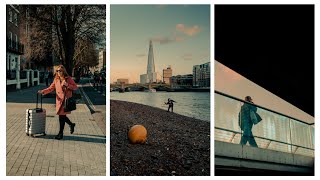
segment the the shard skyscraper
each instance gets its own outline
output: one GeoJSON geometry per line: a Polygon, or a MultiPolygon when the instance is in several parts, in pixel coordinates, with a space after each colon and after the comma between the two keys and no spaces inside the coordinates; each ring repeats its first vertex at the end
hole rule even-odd
{"type": "Polygon", "coordinates": [[[153,47],[152,42],[150,39],[149,46],[148,59],[147,70],[147,74],[150,74],[155,73],[155,67],[154,60],[153,47]]]}
{"type": "Polygon", "coordinates": [[[153,47],[152,42],[150,39],[149,46],[148,58],[147,69],[147,73],[145,74],[140,75],[140,83],[143,84],[157,82],[157,73],[155,71],[155,65],[154,60],[153,47]]]}

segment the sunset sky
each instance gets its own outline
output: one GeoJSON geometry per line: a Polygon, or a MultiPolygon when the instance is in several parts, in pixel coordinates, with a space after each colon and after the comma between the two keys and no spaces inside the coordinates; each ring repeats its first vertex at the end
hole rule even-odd
{"type": "Polygon", "coordinates": [[[111,43],[111,63],[110,61],[111,69],[111,84],[120,78],[129,78],[129,83],[140,82],[140,74],[145,74],[147,70],[147,64],[149,40],[153,40],[154,59],[156,72],[161,73],[170,64],[173,70],[173,75],[192,74],[192,69],[193,65],[205,63],[210,61],[210,5],[111,5],[111,43]]]}
{"type": "Polygon", "coordinates": [[[215,75],[215,90],[244,100],[244,97],[249,95],[253,98],[254,103],[261,106],[284,114],[298,119],[310,123],[314,123],[314,117],[313,117],[300,109],[279,97],[267,90],[244,77],[238,73],[227,67],[217,61],[214,61],[215,75]]]}

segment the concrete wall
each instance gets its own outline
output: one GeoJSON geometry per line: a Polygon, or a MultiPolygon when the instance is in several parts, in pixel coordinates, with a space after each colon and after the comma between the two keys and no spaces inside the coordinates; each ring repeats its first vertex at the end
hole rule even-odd
{"type": "Polygon", "coordinates": [[[290,172],[295,172],[308,173],[313,172],[314,168],[314,158],[306,156],[299,155],[265,149],[258,148],[236,144],[227,143],[225,142],[215,141],[215,165],[232,167],[239,168],[247,168],[260,169],[281,171],[290,172]]]}

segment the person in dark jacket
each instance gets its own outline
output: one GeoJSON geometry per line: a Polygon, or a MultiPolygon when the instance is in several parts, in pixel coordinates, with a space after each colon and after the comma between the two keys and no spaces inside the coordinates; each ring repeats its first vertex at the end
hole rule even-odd
{"type": "Polygon", "coordinates": [[[171,100],[173,99],[168,98],[168,101],[164,104],[170,105],[168,107],[168,111],[167,111],[168,113],[171,107],[171,112],[173,112],[173,103],[177,101],[171,100]]]}
{"type": "Polygon", "coordinates": [[[245,100],[249,103],[245,103],[243,104],[239,113],[239,125],[242,131],[243,131],[242,136],[240,142],[241,145],[246,145],[248,141],[249,143],[252,147],[258,147],[257,143],[256,142],[252,133],[252,128],[254,124],[256,124],[262,120],[260,116],[256,113],[257,109],[257,108],[254,104],[251,97],[246,95],[245,100]]]}

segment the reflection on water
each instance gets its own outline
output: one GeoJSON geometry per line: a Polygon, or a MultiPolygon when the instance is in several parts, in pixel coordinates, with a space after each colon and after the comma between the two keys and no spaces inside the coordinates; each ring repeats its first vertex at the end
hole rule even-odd
{"type": "Polygon", "coordinates": [[[154,93],[142,92],[129,92],[123,93],[115,92],[111,92],[110,95],[112,100],[119,100],[133,102],[160,108],[166,110],[168,109],[168,105],[164,105],[168,98],[175,100],[173,111],[178,114],[184,115],[190,117],[207,121],[210,121],[210,92],[158,92],[154,93]]]}

